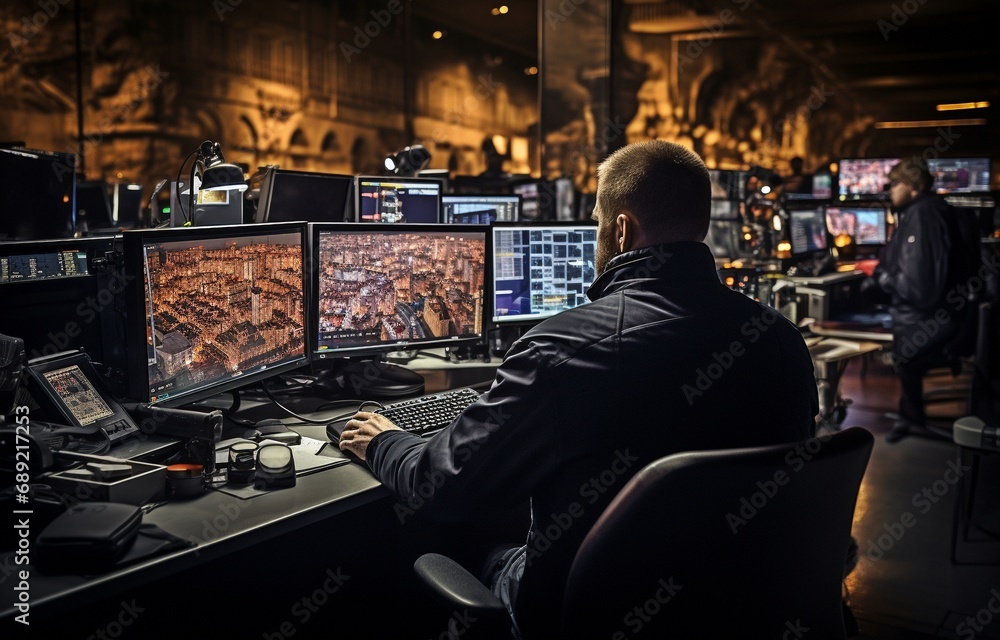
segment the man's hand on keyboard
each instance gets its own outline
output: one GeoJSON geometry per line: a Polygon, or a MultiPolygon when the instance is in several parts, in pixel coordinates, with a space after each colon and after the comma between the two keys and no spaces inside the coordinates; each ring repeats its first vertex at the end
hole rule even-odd
{"type": "Polygon", "coordinates": [[[366,461],[366,453],[369,442],[380,433],[389,430],[402,430],[390,420],[377,413],[360,411],[347,422],[339,440],[339,446],[342,451],[347,451],[359,457],[362,461],[366,461]]]}

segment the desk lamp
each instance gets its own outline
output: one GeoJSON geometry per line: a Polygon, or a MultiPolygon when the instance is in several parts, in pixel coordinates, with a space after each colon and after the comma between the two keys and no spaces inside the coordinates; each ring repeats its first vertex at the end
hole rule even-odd
{"type": "Polygon", "coordinates": [[[197,157],[191,171],[191,177],[189,182],[192,186],[188,193],[188,218],[185,222],[185,226],[196,224],[194,220],[196,193],[200,191],[205,193],[200,196],[199,203],[228,203],[229,191],[245,192],[248,187],[242,170],[234,164],[226,163],[220,143],[205,140],[197,151],[197,157]]]}

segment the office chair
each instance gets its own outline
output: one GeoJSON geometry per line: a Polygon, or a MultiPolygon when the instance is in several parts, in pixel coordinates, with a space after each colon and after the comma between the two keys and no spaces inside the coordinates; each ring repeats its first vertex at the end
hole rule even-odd
{"type": "MultiPolygon", "coordinates": [[[[680,453],[652,462],[629,481],[588,533],[571,566],[560,617],[564,638],[648,637],[652,638],[791,637],[807,627],[809,638],[846,638],[841,589],[858,491],[875,440],[869,431],[855,426],[818,441],[756,448],[680,453]]],[[[506,631],[511,626],[499,601],[469,573],[444,556],[429,553],[415,562],[416,573],[450,611],[466,611],[506,631]]]]}

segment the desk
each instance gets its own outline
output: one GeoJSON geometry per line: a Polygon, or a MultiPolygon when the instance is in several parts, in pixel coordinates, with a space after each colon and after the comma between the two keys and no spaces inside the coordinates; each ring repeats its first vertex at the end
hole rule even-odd
{"type": "Polygon", "coordinates": [[[851,402],[839,396],[839,382],[851,359],[881,349],[881,345],[874,342],[848,340],[840,338],[813,336],[805,340],[814,364],[814,373],[817,381],[819,400],[819,427],[827,426],[837,428],[846,415],[846,408],[851,402]]]}
{"type": "MultiPolygon", "coordinates": [[[[196,637],[236,638],[387,637],[436,637],[443,629],[413,580],[412,559],[426,551],[450,552],[463,539],[490,539],[478,529],[488,528],[514,541],[521,539],[528,525],[526,518],[501,518],[499,526],[486,516],[472,525],[449,525],[445,530],[419,513],[401,517],[390,494],[363,464],[355,462],[297,477],[295,486],[244,500],[213,490],[189,500],[174,500],[144,515],[143,521],[197,545],[140,561],[136,564],[92,577],[73,575],[48,576],[14,562],[14,553],[0,553],[0,583],[4,584],[0,615],[2,637],[74,638],[99,637],[93,631],[108,629],[104,637],[144,639],[192,634],[196,637]],[[30,629],[13,621],[20,612],[14,607],[17,570],[30,570],[30,629]],[[314,589],[329,582],[329,570],[351,576],[344,589],[336,595],[314,589]],[[302,599],[316,593],[331,603],[315,613],[302,607],[302,599]],[[400,621],[380,620],[385,598],[410,600],[392,605],[400,621]],[[142,611],[124,630],[118,621],[133,601],[142,611]],[[407,633],[395,627],[406,623],[407,633]]],[[[411,368],[436,372],[444,379],[456,373],[480,381],[493,379],[497,363],[468,362],[457,365],[433,358],[420,358],[410,363],[411,368]]],[[[275,417],[273,404],[246,402],[242,417],[275,417]]],[[[307,405],[320,406],[324,399],[300,398],[305,411],[318,419],[349,412],[342,406],[313,414],[307,405]]],[[[325,425],[299,425],[290,417],[287,421],[305,437],[326,440],[325,425]]]]}
{"type": "Polygon", "coordinates": [[[870,341],[879,343],[884,347],[891,345],[893,339],[892,330],[882,327],[862,327],[853,325],[849,323],[822,322],[810,325],[810,331],[819,336],[852,340],[870,341]]]}

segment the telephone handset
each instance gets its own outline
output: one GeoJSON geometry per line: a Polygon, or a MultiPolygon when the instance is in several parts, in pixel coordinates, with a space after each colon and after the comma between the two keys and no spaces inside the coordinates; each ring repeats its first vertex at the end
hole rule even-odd
{"type": "Polygon", "coordinates": [[[87,354],[82,351],[60,353],[33,359],[28,362],[29,386],[32,396],[41,406],[49,421],[60,420],[82,434],[96,434],[101,430],[112,445],[139,433],[140,429],[124,409],[109,393],[87,354]]]}

